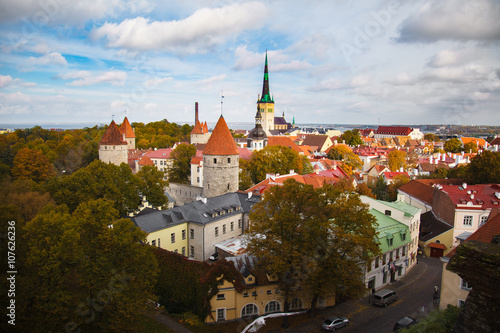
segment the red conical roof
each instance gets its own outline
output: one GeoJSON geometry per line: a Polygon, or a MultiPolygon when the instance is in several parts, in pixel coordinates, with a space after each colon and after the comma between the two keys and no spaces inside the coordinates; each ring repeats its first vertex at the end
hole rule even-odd
{"type": "Polygon", "coordinates": [[[122,134],[125,133],[125,137],[128,138],[135,138],[135,134],[127,118],[128,117],[125,117],[123,122],[120,127],[120,131],[122,134]]]}
{"type": "Polygon", "coordinates": [[[191,134],[202,134],[206,133],[204,131],[203,125],[198,121],[196,121],[196,123],[194,127],[191,132],[191,134]]]}
{"type": "Polygon", "coordinates": [[[108,127],[102,138],[99,143],[101,145],[125,145],[128,143],[127,142],[123,140],[123,135],[120,130],[116,124],[113,120],[108,127]]]}
{"type": "Polygon", "coordinates": [[[239,151],[237,146],[222,115],[218,121],[209,139],[203,152],[203,154],[210,155],[239,155],[239,151]]]}

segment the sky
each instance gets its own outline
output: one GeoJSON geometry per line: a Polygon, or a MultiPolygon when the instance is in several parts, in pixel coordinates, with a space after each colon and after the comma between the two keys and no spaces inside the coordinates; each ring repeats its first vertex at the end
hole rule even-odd
{"type": "Polygon", "coordinates": [[[251,1],[209,0],[92,0],[0,0],[0,124],[94,123],[107,124],[113,119],[120,123],[126,115],[130,121],[147,123],[164,119],[181,124],[194,122],[194,104],[198,101],[200,120],[215,123],[222,113],[228,123],[254,121],[257,100],[261,92],[266,51],[268,56],[270,91],[274,99],[276,113],[295,123],[408,125],[429,124],[500,125],[500,0],[379,0],[322,0],[310,1],[288,0],[251,1]]]}

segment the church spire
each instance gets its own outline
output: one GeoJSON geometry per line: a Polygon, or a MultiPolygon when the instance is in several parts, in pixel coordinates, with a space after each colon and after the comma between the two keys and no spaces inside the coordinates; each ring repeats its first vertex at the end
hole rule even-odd
{"type": "Polygon", "coordinates": [[[271,97],[269,87],[268,67],[267,51],[266,50],[265,63],[264,74],[263,87],[262,94],[260,99],[259,102],[266,103],[274,103],[273,99],[271,97]]]}

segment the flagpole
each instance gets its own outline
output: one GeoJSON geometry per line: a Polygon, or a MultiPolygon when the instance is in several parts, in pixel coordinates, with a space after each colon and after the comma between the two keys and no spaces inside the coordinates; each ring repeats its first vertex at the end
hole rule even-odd
{"type": "Polygon", "coordinates": [[[223,114],[223,101],[224,97],[223,92],[221,89],[221,117],[223,114]]]}

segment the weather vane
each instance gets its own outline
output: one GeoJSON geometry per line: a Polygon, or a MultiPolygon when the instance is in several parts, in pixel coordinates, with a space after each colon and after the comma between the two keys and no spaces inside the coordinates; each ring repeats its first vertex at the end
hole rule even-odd
{"type": "Polygon", "coordinates": [[[221,92],[221,117],[223,113],[223,101],[224,97],[222,89],[221,92]]]}

